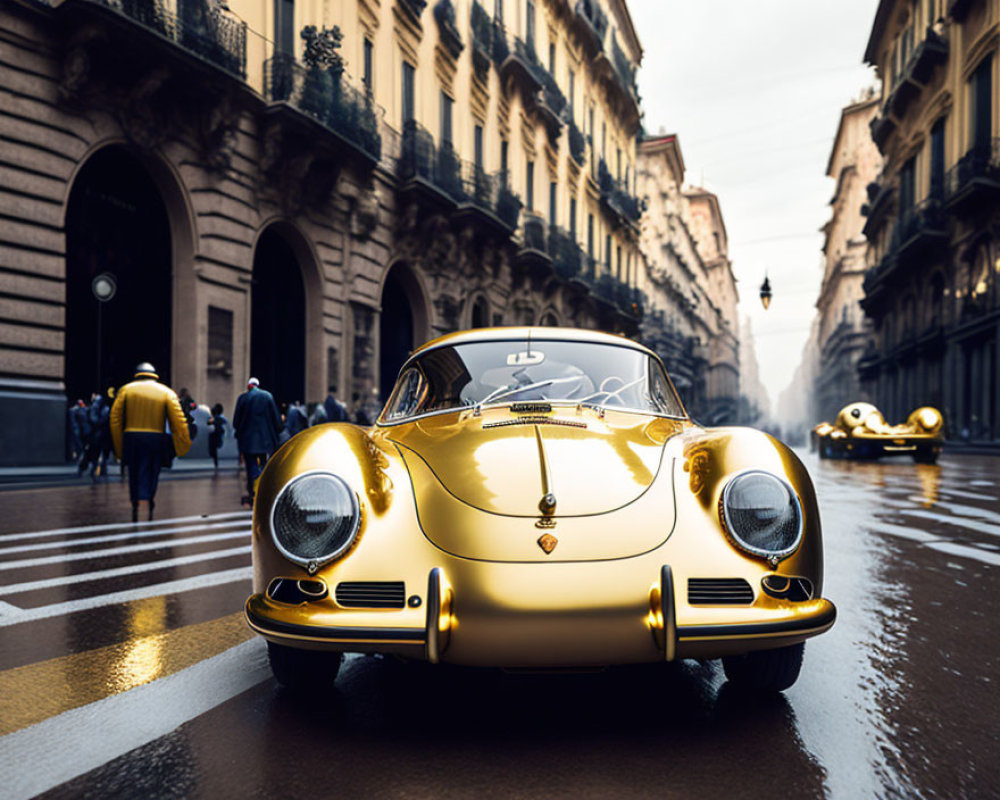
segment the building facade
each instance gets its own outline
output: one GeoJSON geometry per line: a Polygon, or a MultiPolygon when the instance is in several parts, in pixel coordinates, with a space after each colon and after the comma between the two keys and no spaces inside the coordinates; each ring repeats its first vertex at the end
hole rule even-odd
{"type": "Polygon", "coordinates": [[[638,193],[646,206],[642,220],[641,243],[645,267],[638,284],[645,296],[645,315],[642,328],[642,339],[661,355],[692,416],[707,424],[728,424],[738,421],[740,369],[737,312],[738,295],[728,255],[726,231],[717,196],[700,188],[684,188],[684,161],[676,134],[645,138],[639,145],[639,176],[638,193]]]}
{"type": "Polygon", "coordinates": [[[865,232],[869,243],[862,305],[872,324],[872,337],[859,366],[863,388],[890,420],[902,420],[914,408],[927,403],[943,409],[948,437],[992,441],[1000,437],[1000,285],[1000,151],[996,110],[1000,107],[1000,4],[994,0],[881,0],[877,10],[865,57],[883,79],[879,111],[871,125],[872,137],[884,156],[883,174],[870,185],[865,232]]]}
{"type": "Polygon", "coordinates": [[[0,134],[3,233],[0,237],[0,421],[7,445],[0,456],[4,464],[53,463],[64,459],[66,406],[76,398],[127,380],[135,363],[150,359],[166,381],[203,402],[231,405],[252,373],[281,400],[320,401],[331,388],[350,405],[385,396],[409,350],[424,340],[458,328],[506,324],[579,325],[637,335],[641,315],[635,149],[641,116],[634,76],[643,54],[623,0],[456,0],[346,0],[336,3],[187,0],[165,3],[154,0],[1,0],[0,26],[13,68],[3,71],[0,134]],[[116,291],[102,302],[94,292],[110,282],[116,291]]]}
{"type": "Polygon", "coordinates": [[[863,296],[867,242],[862,231],[866,220],[860,211],[867,200],[867,186],[876,179],[881,169],[881,156],[871,138],[869,124],[877,112],[877,98],[867,95],[843,109],[827,168],[827,175],[836,182],[831,204],[832,216],[824,227],[824,273],[816,306],[818,313],[818,364],[813,392],[816,421],[834,418],[842,406],[864,399],[858,374],[858,363],[865,350],[869,337],[869,325],[859,304],[863,296]]]}

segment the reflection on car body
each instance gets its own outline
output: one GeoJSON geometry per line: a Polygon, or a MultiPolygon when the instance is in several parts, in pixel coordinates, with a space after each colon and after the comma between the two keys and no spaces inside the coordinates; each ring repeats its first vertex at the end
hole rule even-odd
{"type": "Polygon", "coordinates": [[[888,425],[880,411],[870,403],[858,402],[844,407],[838,414],[835,424],[823,422],[813,428],[811,434],[812,447],[823,458],[877,459],[884,456],[909,455],[918,463],[935,463],[943,445],[943,417],[937,409],[927,406],[916,409],[909,416],[906,423],[894,426],[888,425]]]}
{"type": "Polygon", "coordinates": [[[254,592],[245,605],[249,624],[267,639],[272,667],[281,684],[303,688],[334,680],[343,652],[375,652],[435,662],[514,668],[560,668],[721,657],[731,681],[762,690],[782,690],[799,674],[804,640],[831,627],[836,609],[822,594],[822,549],[818,508],[808,472],[789,449],[764,433],[744,428],[702,429],[689,421],[659,359],[642,345],[610,334],[568,329],[493,328],[453,334],[426,344],[409,358],[376,425],[369,429],[335,423],[306,430],[273,456],[260,480],[253,522],[254,592]]]}

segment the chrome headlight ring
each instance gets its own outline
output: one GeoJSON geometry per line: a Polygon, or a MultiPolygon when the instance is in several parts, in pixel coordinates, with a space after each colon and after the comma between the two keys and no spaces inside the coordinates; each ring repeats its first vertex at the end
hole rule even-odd
{"type": "Polygon", "coordinates": [[[765,470],[745,470],[732,476],[726,484],[719,501],[719,518],[726,535],[738,548],[750,554],[767,560],[773,565],[793,554],[800,546],[804,533],[804,523],[801,502],[796,492],[785,479],[765,470]],[[757,500],[773,500],[770,506],[763,504],[753,507],[754,494],[758,495],[757,500]],[[733,507],[742,501],[742,509],[733,507]],[[746,527],[757,524],[756,530],[746,527]],[[765,498],[769,492],[773,497],[765,498]],[[762,541],[769,538],[770,542],[762,541]]]}
{"type": "Polygon", "coordinates": [[[287,482],[278,493],[271,507],[269,522],[272,540],[280,553],[290,561],[306,568],[311,575],[322,566],[344,554],[354,542],[360,527],[360,505],[356,494],[340,476],[324,470],[312,470],[298,475],[287,482]]]}

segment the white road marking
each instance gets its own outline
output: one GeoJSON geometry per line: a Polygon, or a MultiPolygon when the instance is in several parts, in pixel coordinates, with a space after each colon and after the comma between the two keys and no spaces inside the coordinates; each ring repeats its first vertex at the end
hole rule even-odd
{"type": "Polygon", "coordinates": [[[129,532],[98,536],[74,540],[50,542],[28,545],[18,545],[0,548],[0,555],[25,552],[35,552],[43,550],[63,549],[79,545],[99,544],[108,542],[148,538],[171,535],[177,533],[205,530],[231,529],[245,525],[245,520],[233,520],[206,525],[195,525],[136,532],[129,532]]]}
{"type": "Polygon", "coordinates": [[[0,595],[7,596],[22,592],[51,588],[89,581],[123,576],[193,563],[198,563],[250,553],[252,549],[250,546],[241,547],[143,563],[134,565],[26,582],[18,584],[0,585],[0,595]]]}
{"type": "Polygon", "coordinates": [[[250,511],[242,511],[208,515],[200,515],[131,523],[115,523],[27,532],[0,534],[0,541],[33,538],[39,538],[54,535],[119,529],[124,530],[139,528],[144,528],[190,522],[232,519],[250,519],[252,515],[250,511]]]}
{"type": "Polygon", "coordinates": [[[136,688],[66,712],[0,738],[0,785],[7,800],[23,800],[47,791],[101,766],[130,751],[166,735],[191,720],[268,679],[265,644],[261,638],[255,638],[181,671],[136,688]]]}
{"type": "Polygon", "coordinates": [[[882,522],[866,523],[866,527],[876,532],[897,536],[911,540],[929,548],[950,554],[975,560],[988,565],[1000,566],[1000,554],[969,545],[946,541],[941,541],[940,537],[918,530],[895,524],[882,522]]]}
{"type": "Polygon", "coordinates": [[[169,549],[184,545],[225,540],[229,539],[249,537],[251,533],[250,529],[236,532],[210,535],[123,546],[112,548],[28,559],[0,562],[0,571],[82,560],[97,560],[108,556],[162,549],[169,549]]]}
{"type": "Polygon", "coordinates": [[[995,525],[955,516],[950,516],[919,509],[905,509],[897,513],[909,516],[914,516],[989,535],[1000,536],[1000,526],[995,525]]]}
{"type": "Polygon", "coordinates": [[[101,607],[143,599],[243,581],[251,581],[253,569],[248,566],[164,583],[27,609],[21,609],[6,603],[0,605],[0,627],[8,626],[101,607]]]}

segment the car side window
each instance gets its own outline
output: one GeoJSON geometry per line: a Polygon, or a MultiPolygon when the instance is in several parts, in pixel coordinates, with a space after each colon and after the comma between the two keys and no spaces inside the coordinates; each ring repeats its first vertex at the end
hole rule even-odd
{"type": "Polygon", "coordinates": [[[418,410],[427,390],[426,382],[420,370],[415,367],[410,367],[400,376],[386,416],[389,420],[402,418],[414,415],[418,410]]]}

